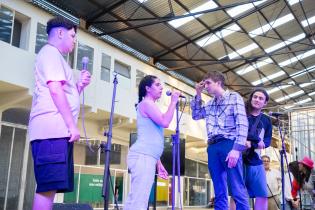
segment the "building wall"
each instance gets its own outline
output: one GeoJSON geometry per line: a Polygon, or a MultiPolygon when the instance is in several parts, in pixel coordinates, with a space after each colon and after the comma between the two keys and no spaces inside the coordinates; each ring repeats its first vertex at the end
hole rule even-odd
{"type": "MultiPolygon", "coordinates": [[[[117,145],[121,145],[120,164],[111,164],[112,174],[115,185],[122,181],[124,186],[121,202],[126,198],[129,189],[128,174],[126,168],[126,157],[129,145],[129,134],[136,131],[136,113],[133,105],[137,102],[137,89],[136,84],[137,70],[147,74],[157,75],[168,88],[175,87],[190,95],[194,95],[194,88],[189,86],[148,64],[99,39],[83,30],[79,29],[77,35],[78,43],[94,48],[92,82],[86,90],[84,110],[85,114],[85,125],[89,142],[95,142],[106,141],[107,137],[103,136],[104,131],[108,129],[108,123],[113,87],[113,74],[115,61],[120,62],[129,66],[131,76],[130,81],[118,76],[118,85],[116,99],[112,142],[117,145]],[[102,56],[103,52],[111,57],[110,74],[110,82],[100,80],[102,56]]],[[[1,67],[0,82],[0,117],[3,111],[20,108],[29,112],[34,84],[33,68],[36,55],[35,51],[38,22],[43,25],[53,16],[43,10],[34,6],[26,1],[16,0],[0,0],[0,7],[10,8],[14,12],[15,18],[21,22],[22,26],[20,37],[20,46],[16,47],[11,44],[0,40],[1,67]]],[[[23,166],[20,174],[13,174],[21,180],[17,189],[18,197],[14,196],[16,207],[9,209],[31,209],[32,201],[35,185],[32,170],[32,162],[30,150],[26,147],[21,159],[23,166]],[[23,194],[27,191],[27,195],[23,194]]],[[[80,188],[80,178],[85,181],[89,179],[98,180],[103,171],[100,153],[96,159],[97,163],[92,165],[86,165],[87,157],[87,148],[83,139],[75,147],[74,153],[76,178],[78,189],[80,188]]],[[[183,113],[180,127],[181,135],[186,138],[186,142],[191,140],[204,143],[206,136],[204,121],[193,121],[189,113],[183,113]]],[[[201,182],[209,183],[209,179],[204,179],[204,169],[195,182],[193,177],[187,177],[191,184],[185,186],[189,191],[191,195],[195,192],[203,197],[202,202],[207,202],[210,196],[208,196],[209,190],[205,191],[199,186],[201,182]]],[[[160,192],[165,192],[161,198],[161,205],[169,205],[168,200],[169,183],[163,183],[159,180],[160,192]]],[[[80,200],[76,193],[71,195],[60,195],[56,198],[57,202],[80,200]]],[[[205,160],[205,151],[197,154],[192,150],[186,153],[186,157],[205,160]]],[[[165,111],[170,100],[170,97],[162,96],[158,103],[161,109],[165,111]]],[[[175,118],[169,128],[165,130],[165,135],[169,135],[175,131],[175,118]]],[[[198,197],[194,200],[186,201],[187,205],[202,205],[198,197]]],[[[78,125],[82,136],[84,136],[81,114],[78,125]]],[[[99,186],[89,182],[98,193],[99,186]]],[[[13,126],[19,127],[20,122],[8,119],[14,121],[13,126]]],[[[7,189],[6,183],[2,183],[0,189],[7,189]]],[[[77,53],[74,54],[74,62],[76,65],[77,53]]],[[[202,95],[205,100],[209,99],[208,95],[202,95]]],[[[76,76],[80,75],[78,70],[74,70],[76,76]]],[[[10,163],[9,168],[16,166],[10,163]]],[[[24,137],[27,144],[27,134],[24,137]]],[[[0,144],[4,137],[2,134],[0,144]]],[[[74,67],[80,69],[79,65],[74,67]]],[[[206,163],[198,163],[198,165],[206,163]]]]}

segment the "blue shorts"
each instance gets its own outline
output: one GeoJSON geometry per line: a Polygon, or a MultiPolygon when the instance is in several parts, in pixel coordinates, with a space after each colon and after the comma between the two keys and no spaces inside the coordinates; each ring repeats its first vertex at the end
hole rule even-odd
{"type": "Polygon", "coordinates": [[[261,197],[268,197],[268,192],[266,178],[265,170],[263,165],[255,165],[257,166],[248,165],[244,164],[244,179],[247,190],[250,198],[261,197]]]}
{"type": "Polygon", "coordinates": [[[69,192],[73,191],[74,181],[74,174],[73,151],[73,143],[68,142],[69,137],[65,138],[59,138],[51,139],[35,140],[31,141],[32,152],[34,163],[34,169],[35,177],[37,184],[37,186],[36,193],[52,191],[63,192],[69,192]]]}

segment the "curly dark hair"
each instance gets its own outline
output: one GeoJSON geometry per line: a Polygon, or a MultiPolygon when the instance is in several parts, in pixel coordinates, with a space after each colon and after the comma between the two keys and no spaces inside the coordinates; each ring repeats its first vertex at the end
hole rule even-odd
{"type": "Polygon", "coordinates": [[[48,36],[53,28],[62,27],[69,30],[73,28],[75,31],[76,33],[77,29],[77,25],[76,25],[72,22],[62,17],[58,16],[49,20],[47,23],[46,31],[48,36]]]}

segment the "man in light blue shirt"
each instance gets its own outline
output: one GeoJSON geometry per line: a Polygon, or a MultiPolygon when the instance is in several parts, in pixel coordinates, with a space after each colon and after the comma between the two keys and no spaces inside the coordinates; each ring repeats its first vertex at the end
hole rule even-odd
{"type": "Polygon", "coordinates": [[[237,93],[224,89],[224,77],[220,72],[214,71],[207,73],[202,81],[196,85],[196,97],[191,101],[192,116],[194,120],[205,119],[206,123],[208,140],[208,167],[214,185],[215,195],[215,210],[224,210],[228,209],[228,196],[227,183],[229,185],[238,210],[249,210],[248,195],[243,179],[242,170],[243,170],[241,156],[241,152],[246,149],[246,141],[248,129],[248,121],[246,115],[244,103],[242,97],[237,93]],[[202,106],[201,93],[204,88],[213,98],[204,106],[202,106]]]}

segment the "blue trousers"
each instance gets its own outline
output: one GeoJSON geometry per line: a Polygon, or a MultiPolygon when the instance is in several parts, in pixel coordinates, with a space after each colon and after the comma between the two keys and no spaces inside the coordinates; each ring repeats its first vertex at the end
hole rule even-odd
{"type": "Polygon", "coordinates": [[[234,143],[235,142],[227,139],[219,142],[215,144],[209,145],[207,149],[208,155],[208,166],[211,177],[213,182],[215,194],[215,201],[214,205],[216,210],[225,210],[229,209],[228,200],[228,192],[227,185],[228,183],[231,189],[231,194],[235,201],[237,210],[249,210],[249,199],[247,191],[244,183],[243,176],[243,171],[242,160],[241,155],[235,167],[229,169],[226,161],[225,161],[228,154],[232,149],[234,143]]]}

